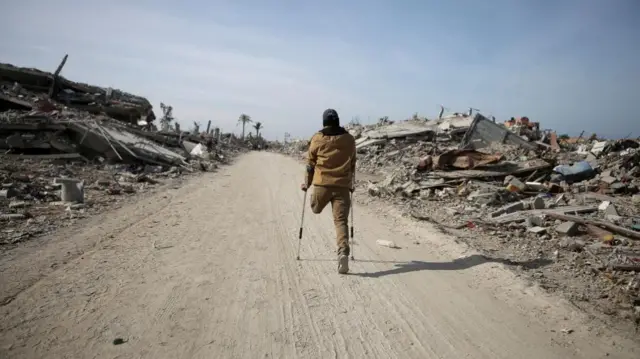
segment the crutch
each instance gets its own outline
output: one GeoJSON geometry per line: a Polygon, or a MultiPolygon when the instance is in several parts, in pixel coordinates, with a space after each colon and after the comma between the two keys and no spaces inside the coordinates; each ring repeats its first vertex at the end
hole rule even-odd
{"type": "Polygon", "coordinates": [[[301,242],[303,231],[303,227],[304,217],[306,206],[307,193],[305,190],[304,196],[302,212],[300,225],[299,234],[299,238],[297,250],[297,255],[296,259],[300,261],[300,252],[301,242]]]}
{"type": "Polygon", "coordinates": [[[351,200],[350,198],[351,206],[351,222],[350,233],[351,243],[350,247],[351,255],[351,260],[355,260],[354,257],[353,253],[354,251],[353,241],[354,233],[354,226],[353,222],[354,220],[353,209],[354,205],[353,200],[353,193],[351,193],[351,200]]]}

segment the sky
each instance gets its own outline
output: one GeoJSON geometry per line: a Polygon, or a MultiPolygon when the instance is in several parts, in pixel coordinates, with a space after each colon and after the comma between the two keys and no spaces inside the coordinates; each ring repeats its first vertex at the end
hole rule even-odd
{"type": "Polygon", "coordinates": [[[640,2],[636,0],[395,0],[321,0],[237,0],[233,1],[203,0],[105,0],[6,0],[0,13],[0,61],[53,72],[65,54],[70,56],[61,74],[71,80],[119,89],[149,98],[160,118],[160,102],[174,106],[174,115],[185,129],[196,121],[205,126],[209,120],[224,131],[241,132],[236,120],[244,112],[264,125],[263,135],[270,139],[282,139],[286,131],[294,137],[308,137],[321,128],[321,115],[326,108],[336,108],[344,125],[357,116],[363,124],[387,115],[392,120],[402,120],[416,113],[435,119],[441,104],[452,111],[464,112],[471,106],[500,121],[523,115],[561,133],[578,134],[583,130],[606,136],[640,136],[640,120],[637,109],[640,102],[640,2]]]}

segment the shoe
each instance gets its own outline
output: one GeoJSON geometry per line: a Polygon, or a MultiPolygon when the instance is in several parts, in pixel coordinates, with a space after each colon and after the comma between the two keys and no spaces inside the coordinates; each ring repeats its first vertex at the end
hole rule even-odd
{"type": "Polygon", "coordinates": [[[347,255],[341,254],[338,258],[338,273],[341,274],[347,274],[349,271],[349,267],[348,262],[349,260],[347,255]]]}

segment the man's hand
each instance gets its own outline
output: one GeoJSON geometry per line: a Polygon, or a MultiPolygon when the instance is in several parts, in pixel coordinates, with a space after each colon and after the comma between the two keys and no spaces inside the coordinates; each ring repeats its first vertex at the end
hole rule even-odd
{"type": "Polygon", "coordinates": [[[352,194],[355,190],[355,186],[353,186],[349,189],[352,194]]]}
{"type": "Polygon", "coordinates": [[[307,184],[304,184],[304,183],[300,185],[301,190],[305,192],[309,189],[308,188],[307,184]]]}

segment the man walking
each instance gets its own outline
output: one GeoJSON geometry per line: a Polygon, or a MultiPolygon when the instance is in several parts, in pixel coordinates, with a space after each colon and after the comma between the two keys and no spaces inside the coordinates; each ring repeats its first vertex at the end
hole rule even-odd
{"type": "Polygon", "coordinates": [[[351,204],[350,194],[355,188],[354,181],[355,177],[356,157],[355,138],[340,126],[338,113],[333,109],[326,109],[323,114],[323,129],[316,133],[311,139],[308,152],[308,158],[306,167],[305,182],[301,185],[301,189],[306,192],[309,187],[314,186],[310,202],[312,211],[316,214],[321,213],[328,203],[331,203],[337,239],[338,253],[338,270],[339,274],[345,274],[349,271],[348,262],[348,257],[350,253],[348,229],[348,217],[351,204]]]}

